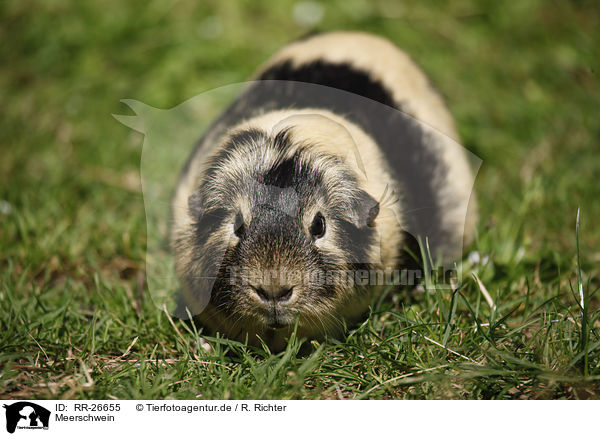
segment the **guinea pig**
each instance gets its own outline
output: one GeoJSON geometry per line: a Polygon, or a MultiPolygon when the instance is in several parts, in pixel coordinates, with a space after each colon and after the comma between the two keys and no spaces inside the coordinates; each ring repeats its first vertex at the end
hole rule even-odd
{"type": "Polygon", "coordinates": [[[229,108],[212,123],[198,143],[181,174],[173,199],[172,210],[171,247],[182,288],[178,313],[191,313],[207,332],[258,345],[261,340],[276,350],[282,347],[295,328],[299,336],[311,338],[342,335],[346,325],[363,317],[372,299],[384,286],[358,282],[351,271],[399,269],[407,265],[416,239],[427,240],[437,253],[457,257],[456,248],[472,239],[476,222],[476,205],[471,193],[473,175],[465,152],[455,145],[458,137],[452,117],[422,71],[403,51],[381,37],[355,32],[334,32],[307,37],[285,46],[264,65],[229,108]]]}

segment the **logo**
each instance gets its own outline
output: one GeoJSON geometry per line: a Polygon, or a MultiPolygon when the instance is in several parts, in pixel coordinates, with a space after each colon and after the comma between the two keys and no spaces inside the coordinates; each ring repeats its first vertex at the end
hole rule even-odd
{"type": "Polygon", "coordinates": [[[6,428],[9,433],[14,433],[16,429],[48,429],[51,412],[45,408],[34,403],[25,401],[21,401],[8,405],[2,405],[6,410],[6,428]]]}

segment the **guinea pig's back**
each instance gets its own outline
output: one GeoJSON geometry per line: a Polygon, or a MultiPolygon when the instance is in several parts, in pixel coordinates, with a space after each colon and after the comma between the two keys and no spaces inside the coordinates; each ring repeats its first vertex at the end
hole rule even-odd
{"type": "Polygon", "coordinates": [[[264,64],[257,76],[259,80],[292,80],[329,86],[359,95],[399,109],[454,139],[458,138],[453,120],[439,95],[430,84],[427,77],[409,56],[388,40],[375,35],[359,32],[331,32],[311,36],[294,42],[285,46],[264,64]]]}

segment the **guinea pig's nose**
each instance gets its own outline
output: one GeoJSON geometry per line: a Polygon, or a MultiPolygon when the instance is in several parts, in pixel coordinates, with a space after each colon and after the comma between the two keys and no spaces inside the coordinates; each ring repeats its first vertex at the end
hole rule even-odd
{"type": "Polygon", "coordinates": [[[261,300],[266,302],[270,301],[283,302],[289,301],[293,293],[293,287],[272,287],[266,286],[264,287],[257,287],[253,288],[261,300]]]}

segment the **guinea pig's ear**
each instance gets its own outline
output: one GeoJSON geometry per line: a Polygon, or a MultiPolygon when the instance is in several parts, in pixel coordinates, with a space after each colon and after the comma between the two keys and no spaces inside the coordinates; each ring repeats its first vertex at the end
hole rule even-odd
{"type": "Polygon", "coordinates": [[[374,226],[374,222],[378,215],[380,210],[380,206],[378,202],[366,192],[362,190],[359,190],[357,195],[353,200],[350,213],[350,218],[354,225],[359,228],[367,226],[372,227],[374,226]]]}
{"type": "Polygon", "coordinates": [[[202,200],[201,196],[200,191],[195,191],[188,199],[188,205],[189,213],[192,217],[197,218],[201,215],[202,211],[202,200]]]}

